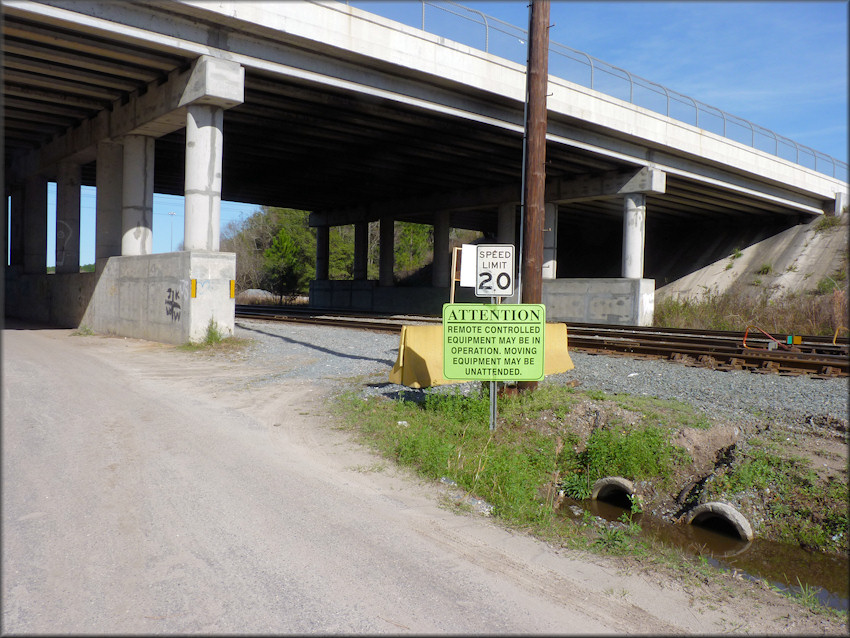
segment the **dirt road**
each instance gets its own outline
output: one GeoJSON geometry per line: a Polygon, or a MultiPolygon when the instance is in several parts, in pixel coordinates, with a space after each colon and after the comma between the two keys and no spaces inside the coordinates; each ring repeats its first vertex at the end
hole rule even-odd
{"type": "Polygon", "coordinates": [[[667,579],[624,573],[605,560],[552,549],[543,543],[504,529],[482,516],[455,514],[439,506],[439,489],[392,469],[328,424],[321,388],[305,383],[287,381],[252,390],[239,382],[239,362],[214,362],[169,347],[131,339],[71,336],[70,330],[5,330],[3,334],[3,460],[2,633],[547,633],[551,634],[755,632],[840,633],[841,627],[808,615],[768,591],[762,599],[731,597],[722,603],[667,579]]]}

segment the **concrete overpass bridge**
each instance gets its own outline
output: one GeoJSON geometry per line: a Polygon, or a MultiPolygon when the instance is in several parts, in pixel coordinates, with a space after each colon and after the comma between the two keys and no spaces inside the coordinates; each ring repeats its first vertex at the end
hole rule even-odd
{"type": "MultiPolygon", "coordinates": [[[[316,278],[311,287],[311,304],[393,311],[437,312],[449,295],[449,228],[476,229],[498,241],[517,242],[525,84],[524,66],[336,2],[220,2],[169,0],[153,3],[104,3],[81,0],[3,0],[4,186],[11,203],[5,290],[7,315],[174,343],[201,338],[211,318],[227,332],[233,328],[234,255],[219,251],[220,199],[310,210],[318,241],[316,278]],[[395,286],[391,247],[394,221],[434,224],[432,286],[414,289],[395,286]],[[151,255],[153,192],[185,196],[185,251],[151,255]],[[96,273],[79,273],[80,185],[97,186],[96,273]],[[354,279],[346,282],[327,280],[330,226],[355,226],[354,279]],[[379,281],[365,278],[368,224],[379,223],[382,249],[379,281]],[[47,229],[46,182],[57,183],[57,227],[47,229]],[[57,233],[56,274],[45,275],[47,233],[57,233]]],[[[645,323],[651,320],[655,281],[671,281],[721,257],[731,238],[743,246],[820,215],[841,213],[847,202],[847,182],[557,77],[549,77],[544,298],[552,320],[645,323]]]]}

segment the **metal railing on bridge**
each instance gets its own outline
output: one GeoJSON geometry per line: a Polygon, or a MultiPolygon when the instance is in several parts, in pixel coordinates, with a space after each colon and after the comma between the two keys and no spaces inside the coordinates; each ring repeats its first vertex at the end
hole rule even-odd
{"type": "MultiPolygon", "coordinates": [[[[844,181],[848,180],[848,164],[742,118],[646,79],[573,48],[550,41],[549,74],[667,116],[844,181]]],[[[477,10],[449,0],[439,1],[419,0],[421,12],[410,11],[409,3],[345,0],[351,6],[365,5],[363,9],[525,65],[527,52],[527,31],[477,10]],[[470,21],[481,29],[468,29],[470,21]]]]}

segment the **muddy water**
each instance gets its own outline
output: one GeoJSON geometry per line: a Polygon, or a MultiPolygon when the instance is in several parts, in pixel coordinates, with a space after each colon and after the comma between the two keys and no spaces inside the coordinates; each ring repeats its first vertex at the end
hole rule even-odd
{"type": "MultiPolygon", "coordinates": [[[[736,570],[744,576],[753,579],[764,579],[780,589],[800,592],[799,584],[814,589],[821,604],[841,610],[848,610],[848,558],[807,551],[799,547],[758,539],[746,542],[722,533],[692,525],[673,525],[661,519],[644,514],[636,514],[632,519],[642,527],[642,535],[662,542],[688,554],[704,556],[712,565],[736,570]]],[[[576,501],[565,499],[559,511],[565,516],[574,519],[581,518],[571,511],[570,506],[576,506],[608,521],[617,521],[627,509],[599,501],[576,501]]]]}

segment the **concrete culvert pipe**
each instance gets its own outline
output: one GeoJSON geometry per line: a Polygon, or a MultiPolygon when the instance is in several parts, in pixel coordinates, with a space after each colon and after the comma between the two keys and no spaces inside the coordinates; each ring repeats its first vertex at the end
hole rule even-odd
{"type": "Polygon", "coordinates": [[[605,477],[596,481],[592,486],[591,495],[591,500],[597,500],[628,509],[632,506],[630,497],[635,497],[635,489],[633,484],[630,480],[620,477],[605,477]]]}
{"type": "Polygon", "coordinates": [[[745,541],[751,541],[754,536],[752,528],[748,520],[738,511],[730,505],[718,502],[708,502],[697,506],[687,514],[685,523],[695,525],[729,536],[734,536],[745,541]]]}

